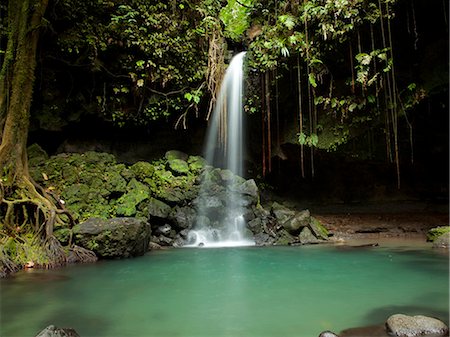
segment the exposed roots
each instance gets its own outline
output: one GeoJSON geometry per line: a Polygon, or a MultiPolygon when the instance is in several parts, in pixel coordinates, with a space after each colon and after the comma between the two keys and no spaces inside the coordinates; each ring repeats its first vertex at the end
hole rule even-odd
{"type": "Polygon", "coordinates": [[[44,267],[51,268],[58,267],[67,264],[67,256],[66,252],[59,241],[55,237],[51,236],[45,240],[44,245],[45,252],[49,260],[47,265],[44,267]]]}
{"type": "Polygon", "coordinates": [[[73,262],[92,262],[98,260],[93,252],[76,246],[71,247],[71,239],[68,247],[63,247],[53,234],[54,227],[57,223],[71,228],[75,224],[73,217],[56,195],[45,190],[33,182],[31,178],[26,176],[5,187],[0,178],[0,226],[1,230],[0,251],[0,278],[17,271],[29,264],[38,268],[54,268],[73,262]]]}
{"type": "Polygon", "coordinates": [[[8,193],[0,180],[0,212],[4,214],[3,221],[4,228],[10,236],[22,232],[30,232],[40,234],[44,240],[53,236],[53,229],[56,223],[62,224],[67,223],[72,227],[75,221],[70,213],[59,200],[55,195],[48,193],[40,187],[35,184],[31,179],[24,177],[14,186],[9,188],[8,193]],[[63,215],[67,219],[62,219],[63,215]]]}
{"type": "Polygon", "coordinates": [[[0,278],[6,277],[7,275],[18,271],[21,267],[10,258],[8,254],[4,251],[4,247],[0,245],[0,278]]]}
{"type": "Polygon", "coordinates": [[[70,263],[86,263],[93,262],[97,261],[97,257],[94,252],[91,251],[82,247],[75,245],[73,245],[70,249],[69,257],[67,262],[70,263]]]}
{"type": "Polygon", "coordinates": [[[212,31],[209,39],[208,62],[207,72],[206,77],[207,79],[208,89],[211,94],[211,99],[207,115],[206,120],[209,120],[211,113],[216,102],[224,72],[225,67],[224,64],[225,41],[220,29],[216,29],[212,31]]]}

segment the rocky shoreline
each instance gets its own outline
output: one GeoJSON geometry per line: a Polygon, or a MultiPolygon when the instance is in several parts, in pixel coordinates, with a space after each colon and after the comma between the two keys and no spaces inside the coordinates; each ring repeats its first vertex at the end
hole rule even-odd
{"type": "MultiPolygon", "coordinates": [[[[420,315],[412,316],[401,314],[395,314],[387,318],[384,324],[380,325],[365,327],[352,328],[341,331],[338,335],[330,331],[323,331],[318,337],[401,337],[449,337],[449,328],[445,323],[435,318],[420,315]]],[[[81,337],[73,328],[60,328],[50,325],[37,334],[35,337],[81,337]]]]}

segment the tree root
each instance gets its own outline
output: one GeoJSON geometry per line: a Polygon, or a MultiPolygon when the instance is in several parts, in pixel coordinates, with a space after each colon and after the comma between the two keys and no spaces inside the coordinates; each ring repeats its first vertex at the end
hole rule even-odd
{"type": "Polygon", "coordinates": [[[95,262],[97,261],[97,257],[94,252],[91,251],[82,247],[75,245],[73,245],[70,249],[68,260],[68,263],[76,263],[80,262],[82,263],[91,262],[95,262]]]}
{"type": "Polygon", "coordinates": [[[3,247],[0,247],[0,278],[6,277],[9,274],[16,272],[20,270],[20,266],[14,262],[14,261],[9,258],[8,254],[5,253],[3,247]]]}

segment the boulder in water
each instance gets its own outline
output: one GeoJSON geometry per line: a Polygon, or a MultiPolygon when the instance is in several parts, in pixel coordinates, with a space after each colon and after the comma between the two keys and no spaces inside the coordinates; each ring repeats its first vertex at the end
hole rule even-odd
{"type": "Polygon", "coordinates": [[[74,329],[70,328],[60,328],[56,327],[53,325],[49,325],[35,336],[38,337],[80,337],[80,336],[74,329]]]}
{"type": "Polygon", "coordinates": [[[407,337],[426,336],[431,335],[435,337],[438,336],[448,336],[449,329],[447,325],[441,321],[435,318],[420,315],[414,316],[410,316],[402,314],[396,314],[389,317],[386,322],[386,327],[390,335],[394,336],[403,337],[407,337]]]}
{"type": "Polygon", "coordinates": [[[146,221],[135,218],[116,218],[108,219],[92,218],[80,224],[74,226],[73,231],[76,243],[82,247],[93,251],[98,256],[104,258],[123,258],[143,255],[148,249],[151,231],[150,225],[146,221]]]}

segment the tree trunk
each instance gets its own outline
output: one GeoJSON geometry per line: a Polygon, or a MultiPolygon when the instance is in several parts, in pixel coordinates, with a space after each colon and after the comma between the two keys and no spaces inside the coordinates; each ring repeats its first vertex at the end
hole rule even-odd
{"type": "Polygon", "coordinates": [[[28,175],[26,147],[28,132],[30,110],[33,90],[37,43],[39,38],[39,28],[49,0],[10,0],[8,6],[8,23],[9,32],[8,37],[7,52],[1,72],[1,79],[0,92],[3,97],[0,101],[0,111],[5,111],[1,114],[5,117],[2,133],[0,149],[0,166],[2,170],[3,183],[7,185],[11,184],[22,177],[28,175]]]}
{"type": "Polygon", "coordinates": [[[39,36],[39,29],[42,22],[42,18],[49,0],[10,0],[8,4],[8,36],[6,54],[0,72],[0,117],[3,117],[4,122],[0,123],[1,130],[0,159],[0,215],[7,230],[21,226],[33,226],[34,232],[41,233],[47,238],[52,235],[55,216],[58,212],[57,208],[47,195],[41,188],[39,192],[29,175],[26,149],[31,105],[36,65],[36,53],[39,36]]]}

